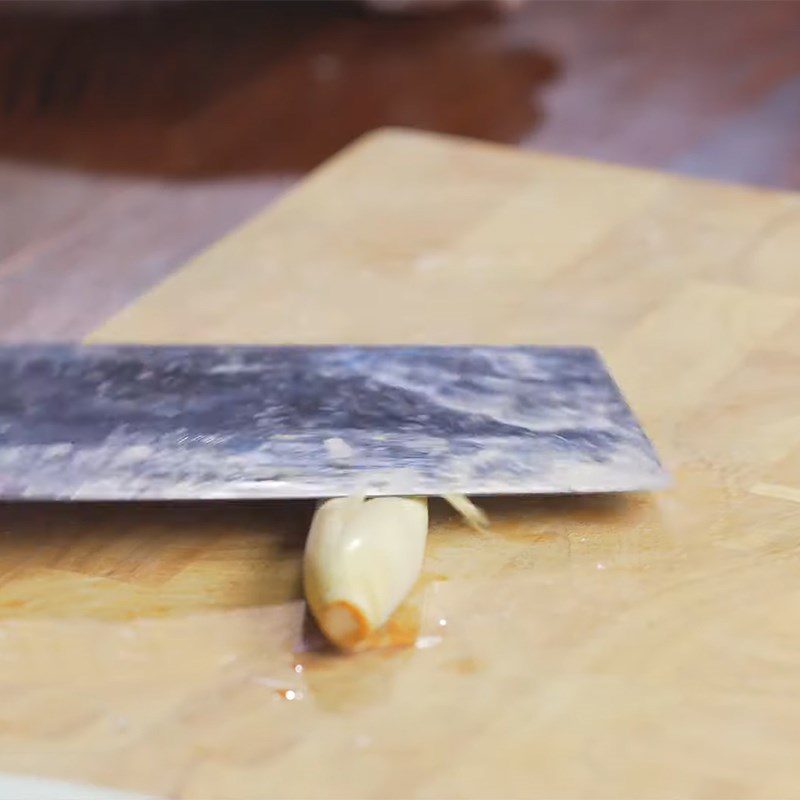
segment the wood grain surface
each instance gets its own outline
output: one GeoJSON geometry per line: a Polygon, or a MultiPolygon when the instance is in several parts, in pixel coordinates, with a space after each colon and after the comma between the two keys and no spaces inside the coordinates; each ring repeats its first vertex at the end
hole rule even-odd
{"type": "Polygon", "coordinates": [[[800,497],[800,276],[800,197],[388,129],[361,140],[264,213],[196,259],[90,335],[93,342],[519,342],[592,344],[602,352],[675,476],[675,488],[655,496],[501,499],[486,502],[494,530],[475,534],[442,505],[434,505],[424,576],[404,612],[418,646],[344,658],[324,651],[307,623],[299,588],[300,554],[312,507],[303,502],[0,507],[0,688],[0,768],[196,800],[295,797],[787,798],[800,796],[796,744],[800,721],[800,682],[795,655],[800,618],[798,516],[800,497]]]}

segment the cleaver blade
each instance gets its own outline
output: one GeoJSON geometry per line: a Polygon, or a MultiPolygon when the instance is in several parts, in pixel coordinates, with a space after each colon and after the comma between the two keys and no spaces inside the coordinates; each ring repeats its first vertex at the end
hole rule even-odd
{"type": "Polygon", "coordinates": [[[664,488],[669,477],[595,349],[577,347],[495,346],[100,346],[24,344],[0,347],[0,500],[160,500],[329,497],[357,493],[370,495],[515,494],[619,492],[664,488]]]}

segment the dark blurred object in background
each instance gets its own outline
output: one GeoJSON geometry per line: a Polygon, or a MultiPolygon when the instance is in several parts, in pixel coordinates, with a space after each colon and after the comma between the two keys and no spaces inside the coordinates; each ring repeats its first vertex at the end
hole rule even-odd
{"type": "Polygon", "coordinates": [[[371,15],[361,3],[311,2],[268,3],[144,3],[94,5],[75,14],[72,5],[48,5],[48,15],[39,5],[3,9],[0,72],[4,124],[0,139],[0,154],[67,163],[89,169],[192,176],[265,171],[304,173],[365,131],[388,125],[405,125],[509,142],[523,138],[538,122],[534,90],[553,76],[554,64],[531,43],[508,47],[502,40],[503,19],[496,16],[491,3],[473,3],[445,12],[409,15],[371,15]]]}

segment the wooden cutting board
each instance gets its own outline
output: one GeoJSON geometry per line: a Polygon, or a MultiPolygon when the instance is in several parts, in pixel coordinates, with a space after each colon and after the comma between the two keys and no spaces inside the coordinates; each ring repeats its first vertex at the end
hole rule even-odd
{"type": "Polygon", "coordinates": [[[675,489],[655,496],[498,500],[487,504],[495,529],[485,537],[470,531],[444,506],[435,506],[424,578],[407,610],[409,625],[420,625],[417,647],[344,658],[321,652],[305,633],[299,562],[311,507],[305,503],[0,508],[2,547],[0,607],[0,768],[186,798],[324,797],[783,798],[800,796],[800,671],[797,667],[800,583],[800,198],[403,131],[382,131],[361,140],[269,210],[209,250],[94,333],[94,342],[456,342],[589,344],[599,347],[676,477],[675,489]]]}

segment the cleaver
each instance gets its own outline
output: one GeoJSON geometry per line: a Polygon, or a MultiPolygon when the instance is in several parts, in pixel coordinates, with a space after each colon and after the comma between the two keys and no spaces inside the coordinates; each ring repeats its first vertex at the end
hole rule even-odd
{"type": "Polygon", "coordinates": [[[652,446],[595,350],[581,347],[491,346],[100,346],[24,344],[0,347],[0,500],[161,500],[255,498],[320,498],[352,494],[379,495],[518,494],[620,492],[663,488],[669,479],[652,446]]]}

